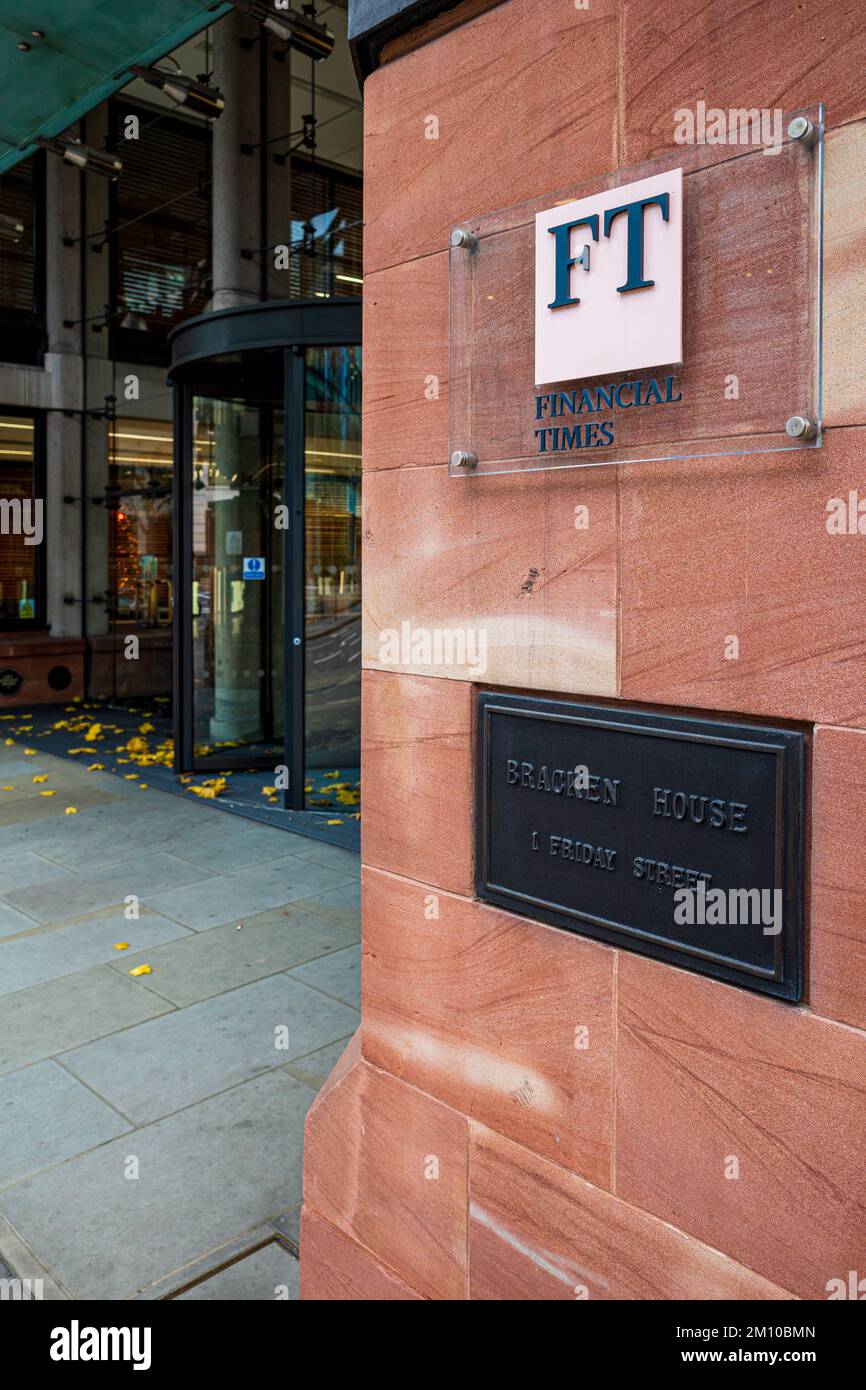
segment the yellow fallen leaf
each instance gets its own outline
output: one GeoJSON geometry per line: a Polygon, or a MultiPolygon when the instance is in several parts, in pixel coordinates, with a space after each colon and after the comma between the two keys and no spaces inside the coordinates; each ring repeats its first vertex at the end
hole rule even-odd
{"type": "Polygon", "coordinates": [[[35,784],[45,783],[48,779],[48,774],[39,774],[33,776],[32,781],[35,784]]]}
{"type": "Polygon", "coordinates": [[[324,774],[325,778],[337,778],[341,775],[339,770],[333,770],[335,771],[330,771],[324,774]]]}
{"type": "Polygon", "coordinates": [[[105,770],[105,765],[98,763],[94,763],[89,765],[87,769],[89,771],[94,771],[105,770]]]}
{"type": "Polygon", "coordinates": [[[43,797],[52,797],[57,795],[57,792],[54,790],[44,790],[40,791],[39,795],[43,797]]]}
{"type": "Polygon", "coordinates": [[[340,825],[344,822],[340,819],[330,819],[327,821],[327,825],[340,825]]]}
{"type": "Polygon", "coordinates": [[[152,973],[152,967],[147,964],[142,964],[128,971],[130,976],[137,977],[152,973]]]}
{"type": "Polygon", "coordinates": [[[36,750],[27,748],[24,748],[24,756],[36,756],[36,750]]]}
{"type": "Polygon", "coordinates": [[[14,739],[10,738],[6,738],[4,742],[5,742],[5,746],[10,747],[14,746],[14,739]]]}
{"type": "Polygon", "coordinates": [[[125,950],[129,948],[129,942],[119,942],[113,944],[113,949],[120,951],[121,950],[125,950]]]}
{"type": "Polygon", "coordinates": [[[125,746],[127,751],[134,753],[144,753],[148,751],[148,745],[145,739],[135,736],[127,741],[125,746]]]}
{"type": "Polygon", "coordinates": [[[149,722],[145,722],[139,726],[139,732],[142,734],[146,734],[151,732],[155,732],[155,726],[149,722]]]}
{"type": "Polygon", "coordinates": [[[74,807],[70,806],[65,809],[65,814],[67,815],[78,814],[78,809],[74,807]]]}
{"type": "Polygon", "coordinates": [[[5,785],[3,788],[4,791],[12,791],[16,789],[14,785],[5,785]]]}
{"type": "Polygon", "coordinates": [[[101,724],[97,723],[92,723],[85,733],[85,740],[88,742],[93,742],[100,738],[102,730],[101,724]]]}
{"type": "Polygon", "coordinates": [[[124,780],[138,780],[138,774],[133,773],[131,774],[124,774],[124,780]]]}

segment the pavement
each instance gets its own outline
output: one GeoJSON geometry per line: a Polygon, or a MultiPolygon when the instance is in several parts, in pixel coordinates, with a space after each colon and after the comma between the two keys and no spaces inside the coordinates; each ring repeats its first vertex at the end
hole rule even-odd
{"type": "Polygon", "coordinates": [[[303,1124],[309,1105],[360,1022],[360,909],[358,856],[353,851],[214,810],[206,800],[181,798],[53,755],[20,741],[0,741],[0,1263],[22,1279],[42,1279],[45,1298],[142,1299],[297,1299],[297,1232],[301,1195],[303,1124]]]}

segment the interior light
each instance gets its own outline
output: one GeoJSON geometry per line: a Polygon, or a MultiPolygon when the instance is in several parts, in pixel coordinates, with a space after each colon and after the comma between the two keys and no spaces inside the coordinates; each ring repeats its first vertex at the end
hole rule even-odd
{"type": "Polygon", "coordinates": [[[275,4],[273,0],[230,0],[235,8],[257,20],[263,27],[294,49],[315,60],[326,58],[332,53],[335,43],[335,37],[326,24],[298,11],[275,4]]]}
{"type": "Polygon", "coordinates": [[[4,214],[0,214],[0,240],[7,242],[17,243],[22,239],[25,230],[23,222],[18,218],[4,214]]]}
{"type": "Polygon", "coordinates": [[[160,90],[179,105],[185,107],[196,114],[209,118],[218,118],[226,107],[223,92],[200,79],[196,79],[179,72],[169,71],[156,67],[132,66],[129,70],[150,85],[160,90]]]}
{"type": "Polygon", "coordinates": [[[119,177],[123,170],[122,161],[112,152],[106,150],[98,151],[78,141],[62,136],[47,139],[39,137],[36,142],[42,147],[62,157],[64,161],[80,169],[99,174],[113,180],[119,177]]]}

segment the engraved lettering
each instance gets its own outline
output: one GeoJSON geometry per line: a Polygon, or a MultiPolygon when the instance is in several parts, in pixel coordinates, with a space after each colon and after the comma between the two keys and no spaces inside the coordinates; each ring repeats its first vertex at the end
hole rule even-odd
{"type": "Polygon", "coordinates": [[[653,788],[653,815],[680,821],[688,820],[695,825],[707,824],[716,829],[725,829],[738,833],[745,833],[749,830],[745,819],[749,808],[748,804],[716,797],[712,798],[702,795],[657,786],[653,788]]]}

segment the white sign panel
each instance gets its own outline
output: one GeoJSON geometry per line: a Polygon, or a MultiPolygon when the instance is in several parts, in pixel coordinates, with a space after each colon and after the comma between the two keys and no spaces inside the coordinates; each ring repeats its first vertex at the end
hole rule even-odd
{"type": "Polygon", "coordinates": [[[542,211],[535,218],[535,385],[543,385],[682,362],[683,206],[682,168],[678,168],[542,211]]]}

